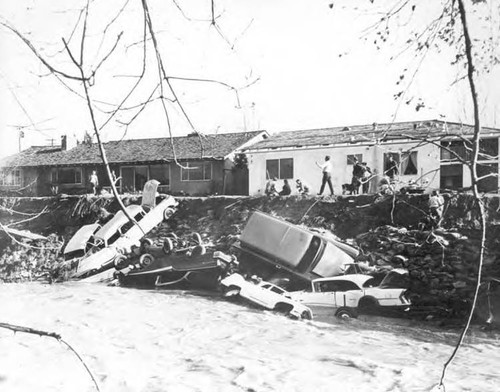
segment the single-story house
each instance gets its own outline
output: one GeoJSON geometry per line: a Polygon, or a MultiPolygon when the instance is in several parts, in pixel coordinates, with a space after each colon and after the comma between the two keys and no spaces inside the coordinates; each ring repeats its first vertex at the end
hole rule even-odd
{"type": "MultiPolygon", "coordinates": [[[[332,176],[335,194],[341,194],[343,184],[350,184],[352,179],[353,165],[355,156],[361,162],[365,162],[375,175],[370,182],[370,193],[377,190],[378,181],[388,168],[389,155],[393,157],[399,166],[398,186],[402,187],[412,182],[424,187],[429,191],[433,189],[465,189],[471,186],[471,179],[469,171],[457,157],[468,159],[473,126],[436,120],[428,121],[387,123],[280,132],[245,149],[248,161],[249,173],[249,194],[256,195],[264,193],[267,178],[278,177],[277,187],[280,191],[284,179],[291,180],[300,179],[311,186],[311,194],[317,194],[320,189],[322,174],[316,163],[324,163],[324,157],[330,155],[334,170],[332,176]]],[[[483,127],[481,134],[481,151],[478,162],[478,177],[487,176],[478,183],[481,192],[499,192],[499,147],[500,129],[483,127]]],[[[296,187],[291,183],[293,192],[296,187]]]]}
{"type": "MultiPolygon", "coordinates": [[[[196,195],[213,194],[248,194],[248,173],[246,165],[234,165],[233,157],[242,149],[269,136],[265,131],[226,133],[207,135],[194,134],[181,137],[108,141],[104,145],[110,168],[117,179],[116,184],[120,192],[139,192],[150,178],[160,181],[160,191],[176,194],[196,195]]],[[[76,194],[89,192],[90,185],[89,180],[93,170],[97,172],[100,187],[106,188],[111,185],[105,170],[97,144],[72,143],[63,135],[61,146],[31,147],[16,154],[0,160],[0,191],[7,191],[36,196],[64,193],[76,194]]]]}

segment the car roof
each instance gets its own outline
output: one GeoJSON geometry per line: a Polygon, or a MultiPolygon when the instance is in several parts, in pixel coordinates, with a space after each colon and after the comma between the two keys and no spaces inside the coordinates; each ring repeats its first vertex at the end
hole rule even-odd
{"type": "Polygon", "coordinates": [[[330,281],[335,281],[344,280],[353,282],[359,286],[362,287],[365,282],[374,277],[370,276],[372,275],[358,274],[349,274],[347,275],[341,275],[333,277],[323,278],[321,278],[313,280],[313,283],[317,282],[330,281]]]}

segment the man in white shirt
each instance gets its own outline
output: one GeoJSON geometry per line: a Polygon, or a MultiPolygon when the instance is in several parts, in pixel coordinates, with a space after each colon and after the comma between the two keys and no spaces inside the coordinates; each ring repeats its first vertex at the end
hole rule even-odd
{"type": "Polygon", "coordinates": [[[433,190],[431,195],[429,199],[429,213],[434,226],[439,227],[441,220],[444,208],[445,201],[443,197],[439,193],[439,191],[433,190]]]}
{"type": "Polygon", "coordinates": [[[325,184],[328,183],[330,191],[332,196],[334,195],[333,187],[331,179],[331,175],[333,170],[333,168],[332,164],[330,160],[330,156],[325,156],[325,162],[322,164],[316,163],[317,166],[322,169],[323,176],[322,179],[322,183],[319,194],[317,195],[322,195],[323,192],[325,187],[325,184]]]}

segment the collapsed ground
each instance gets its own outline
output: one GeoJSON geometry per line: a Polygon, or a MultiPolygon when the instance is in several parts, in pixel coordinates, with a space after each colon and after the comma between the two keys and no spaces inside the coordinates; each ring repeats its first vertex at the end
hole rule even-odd
{"type": "MultiPolygon", "coordinates": [[[[360,249],[359,260],[377,266],[403,267],[409,270],[410,280],[409,297],[419,309],[432,309],[432,314],[438,317],[463,318],[468,311],[476,282],[480,235],[476,209],[471,195],[446,194],[446,207],[441,229],[431,230],[426,224],[428,195],[403,195],[387,196],[365,195],[330,198],[276,197],[234,197],[180,198],[178,212],[147,235],[159,246],[170,231],[183,236],[197,231],[218,250],[233,253],[232,244],[236,241],[252,211],[260,210],[304,226],[325,229],[360,249]]],[[[36,218],[11,227],[49,236],[49,240],[35,243],[35,247],[27,248],[17,243],[3,232],[0,238],[0,280],[9,281],[30,280],[42,273],[50,276],[50,270],[59,261],[58,245],[65,243],[81,225],[95,222],[104,209],[113,213],[119,208],[113,198],[83,197],[34,198],[0,198],[0,222],[5,225],[35,217],[36,218]]],[[[498,281],[500,277],[500,228],[499,197],[485,198],[488,226],[482,295],[477,314],[478,321],[487,320],[493,314],[498,321],[500,303],[498,281]]],[[[125,204],[140,203],[140,197],[128,196],[123,199],[125,204]]]]}

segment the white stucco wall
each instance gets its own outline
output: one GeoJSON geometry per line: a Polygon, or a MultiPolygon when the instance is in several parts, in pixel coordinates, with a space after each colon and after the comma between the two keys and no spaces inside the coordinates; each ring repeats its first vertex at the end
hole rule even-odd
{"type": "MultiPolygon", "coordinates": [[[[383,172],[384,153],[407,151],[418,145],[414,142],[386,143],[382,145],[363,145],[359,144],[330,147],[278,149],[267,151],[251,150],[247,152],[249,163],[249,195],[263,194],[266,181],[266,160],[270,159],[293,158],[294,166],[294,181],[299,178],[311,186],[311,194],[318,194],[321,184],[322,174],[320,169],[316,166],[315,162],[323,163],[326,155],[330,155],[334,170],[332,178],[335,194],[342,194],[342,184],[351,183],[352,175],[352,165],[347,165],[347,155],[356,154],[362,154],[363,160],[371,169],[379,174],[383,172]]],[[[418,152],[417,161],[418,175],[400,175],[400,187],[412,180],[416,180],[422,176],[429,181],[428,189],[439,188],[439,171],[433,171],[440,167],[440,155],[439,148],[431,144],[427,144],[414,149],[418,152]]],[[[284,181],[279,180],[276,188],[280,191],[284,181]]],[[[292,193],[296,193],[295,184],[291,183],[292,193]]],[[[329,194],[328,187],[323,194],[329,194]]],[[[464,175],[464,184],[467,179],[464,175]]]]}

